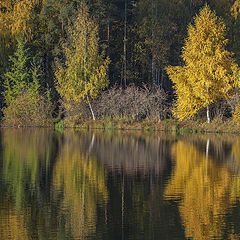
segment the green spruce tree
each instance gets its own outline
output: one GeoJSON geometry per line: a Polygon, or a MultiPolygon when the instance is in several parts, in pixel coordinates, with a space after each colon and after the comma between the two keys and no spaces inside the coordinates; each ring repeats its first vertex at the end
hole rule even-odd
{"type": "Polygon", "coordinates": [[[35,125],[42,126],[48,124],[51,118],[52,106],[51,102],[49,98],[48,89],[45,94],[45,92],[40,90],[41,69],[41,65],[35,58],[31,58],[29,49],[25,46],[25,42],[18,39],[17,48],[13,56],[10,57],[10,67],[8,71],[4,74],[4,85],[5,89],[4,94],[6,107],[3,109],[4,119],[5,123],[9,125],[35,125]]]}
{"type": "Polygon", "coordinates": [[[7,71],[4,75],[4,85],[6,90],[4,91],[5,103],[8,105],[19,95],[25,90],[23,89],[27,89],[30,81],[30,76],[28,66],[30,58],[29,55],[29,49],[25,47],[25,43],[21,40],[18,40],[17,47],[17,48],[13,56],[10,56],[10,63],[11,65],[9,71],[7,71]]]}

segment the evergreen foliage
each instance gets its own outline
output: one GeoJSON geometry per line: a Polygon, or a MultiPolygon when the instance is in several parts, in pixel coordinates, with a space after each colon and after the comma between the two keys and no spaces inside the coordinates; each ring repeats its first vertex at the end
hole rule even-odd
{"type": "Polygon", "coordinates": [[[5,89],[4,94],[6,106],[3,110],[5,123],[13,125],[32,125],[32,124],[41,126],[46,124],[48,125],[51,118],[52,106],[49,91],[45,93],[41,93],[40,88],[40,78],[41,74],[40,63],[35,59],[30,59],[29,49],[25,47],[25,42],[18,40],[17,48],[14,54],[10,59],[11,65],[9,71],[5,73],[4,77],[5,79],[4,83],[5,89]]]}
{"type": "Polygon", "coordinates": [[[30,82],[30,74],[28,68],[29,70],[29,49],[25,48],[25,44],[22,40],[18,40],[18,43],[17,48],[13,56],[10,56],[10,60],[11,64],[9,71],[5,73],[4,78],[5,76],[5,80],[4,85],[6,89],[4,93],[6,104],[8,105],[19,95],[27,88],[30,82]]]}
{"type": "MultiPolygon", "coordinates": [[[[175,108],[174,115],[180,119],[193,117],[201,108],[207,107],[218,100],[219,96],[229,97],[229,90],[233,88],[235,80],[231,79],[232,65],[235,72],[239,72],[238,67],[235,63],[240,64],[240,27],[239,14],[240,0],[135,0],[131,1],[123,0],[34,0],[2,0],[0,4],[0,106],[8,105],[22,92],[27,91],[29,95],[34,96],[40,91],[40,95],[50,88],[52,101],[57,104],[60,96],[64,101],[64,107],[78,106],[89,97],[89,101],[98,97],[106,86],[114,86],[123,87],[126,79],[127,85],[135,84],[137,87],[158,85],[171,95],[168,100],[171,105],[174,98],[172,85],[176,83],[177,103],[179,107],[175,108]],[[201,17],[193,18],[206,3],[216,12],[210,12],[201,17]],[[16,39],[22,39],[22,44],[27,43],[28,48],[23,48],[20,57],[20,42],[16,39]],[[41,67],[38,63],[33,64],[34,57],[41,63],[41,67]],[[168,68],[169,76],[166,71],[166,66],[180,66],[168,68]],[[225,34],[229,40],[226,46],[225,34]],[[88,32],[85,40],[84,31],[88,32]],[[187,28],[188,23],[194,23],[187,28]],[[180,103],[180,98],[186,99],[180,103]]],[[[235,84],[235,88],[239,90],[239,84],[235,84]]],[[[64,108],[60,105],[56,110],[64,108]]],[[[236,102],[233,107],[233,111],[238,102],[236,102]]]]}

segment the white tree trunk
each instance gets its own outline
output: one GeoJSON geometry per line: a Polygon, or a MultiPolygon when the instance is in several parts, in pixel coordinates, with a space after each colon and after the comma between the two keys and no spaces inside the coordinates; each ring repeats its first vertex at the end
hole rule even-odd
{"type": "Polygon", "coordinates": [[[210,140],[208,138],[206,146],[206,159],[208,159],[209,152],[209,148],[210,140]]]}
{"type": "Polygon", "coordinates": [[[210,122],[210,118],[209,105],[207,105],[207,120],[209,124],[210,122]]]}
{"type": "Polygon", "coordinates": [[[90,102],[89,99],[88,95],[87,94],[87,99],[91,113],[92,113],[93,120],[95,121],[96,120],[92,107],[90,102]]]}
{"type": "Polygon", "coordinates": [[[92,139],[92,140],[89,146],[88,152],[90,155],[90,151],[91,152],[94,145],[95,138],[95,134],[93,134],[92,139]]]}

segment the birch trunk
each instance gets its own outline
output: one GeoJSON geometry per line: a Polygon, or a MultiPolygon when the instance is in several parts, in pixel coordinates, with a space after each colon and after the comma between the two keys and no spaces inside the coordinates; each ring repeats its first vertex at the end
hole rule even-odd
{"type": "Polygon", "coordinates": [[[207,120],[209,124],[210,122],[210,116],[209,109],[209,105],[207,105],[207,120]]]}
{"type": "Polygon", "coordinates": [[[92,107],[90,102],[89,99],[88,95],[87,94],[87,99],[91,113],[94,121],[96,120],[92,107]]]}
{"type": "MultiPolygon", "coordinates": [[[[209,124],[210,122],[210,115],[209,108],[209,104],[207,104],[207,120],[209,124]]],[[[207,87],[207,92],[209,95],[209,89],[207,87]]]]}

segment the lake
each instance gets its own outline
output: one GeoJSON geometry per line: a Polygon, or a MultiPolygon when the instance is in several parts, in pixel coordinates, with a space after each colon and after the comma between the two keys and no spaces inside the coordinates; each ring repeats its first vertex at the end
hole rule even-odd
{"type": "Polygon", "coordinates": [[[95,132],[85,131],[76,132],[68,130],[62,133],[47,129],[1,129],[0,137],[0,239],[7,240],[18,240],[39,239],[43,240],[88,239],[120,240],[127,239],[164,239],[240,239],[240,137],[233,135],[188,135],[184,136],[160,133],[144,133],[136,131],[95,132]]]}

